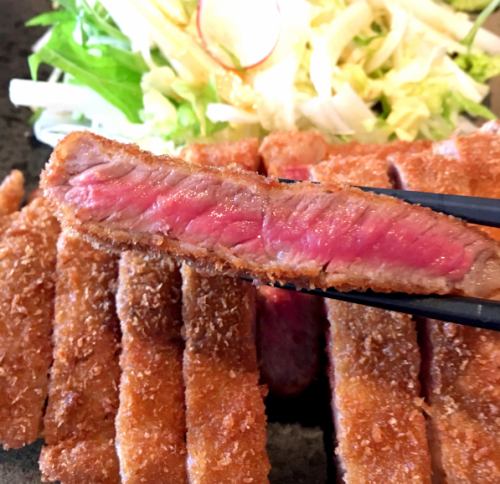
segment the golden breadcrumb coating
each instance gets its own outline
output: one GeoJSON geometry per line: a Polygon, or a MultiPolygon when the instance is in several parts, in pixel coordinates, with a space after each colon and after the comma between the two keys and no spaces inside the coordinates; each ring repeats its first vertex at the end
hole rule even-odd
{"type": "Polygon", "coordinates": [[[330,350],[332,357],[333,404],[335,408],[339,459],[344,471],[344,481],[350,483],[394,483],[398,482],[426,483],[431,481],[430,457],[429,453],[418,378],[420,359],[414,323],[409,316],[382,310],[336,301],[327,301],[329,319],[331,323],[330,350]]]}
{"type": "Polygon", "coordinates": [[[24,175],[18,170],[12,170],[10,174],[3,180],[0,186],[0,216],[7,215],[19,210],[24,194],[24,175]]]}
{"type": "MultiPolygon", "coordinates": [[[[500,333],[465,327],[454,324],[428,320],[425,325],[426,342],[425,351],[425,382],[431,417],[429,428],[434,470],[437,478],[450,483],[499,483],[500,477],[500,333]]],[[[500,196],[500,171],[498,163],[500,159],[500,137],[492,141],[491,136],[477,133],[471,136],[458,137],[450,142],[457,147],[459,156],[450,158],[433,155],[423,159],[419,157],[395,160],[409,189],[441,193],[449,193],[496,198],[500,196]]],[[[491,236],[500,240],[500,230],[489,227],[479,227],[491,236]]]]}
{"type": "Polygon", "coordinates": [[[191,144],[183,148],[179,156],[185,161],[203,166],[228,166],[233,165],[252,171],[258,171],[260,166],[259,143],[258,138],[249,138],[237,141],[223,142],[204,144],[191,144]]]}
{"type": "Polygon", "coordinates": [[[117,308],[122,330],[122,353],[120,359],[122,374],[120,384],[120,404],[116,421],[117,447],[123,483],[156,483],[160,482],[181,484],[187,482],[186,463],[186,428],[182,360],[184,344],[181,334],[182,323],[181,278],[178,265],[170,258],[149,256],[130,251],[122,254],[120,262],[117,308]]]}
{"type": "Polygon", "coordinates": [[[82,483],[119,483],[118,461],[115,449],[115,419],[118,403],[120,331],[114,303],[117,277],[118,262],[115,257],[95,249],[76,236],[64,232],[58,240],[57,275],[54,332],[54,360],[50,376],[48,405],[44,420],[44,433],[45,443],[40,458],[40,466],[43,478],[49,481],[60,481],[65,484],[82,483]]]}
{"type": "Polygon", "coordinates": [[[253,329],[255,313],[255,290],[250,284],[228,277],[202,275],[185,265],[183,271],[183,310],[186,338],[186,348],[184,358],[184,374],[186,389],[186,401],[188,472],[190,482],[198,484],[246,483],[260,484],[267,482],[270,467],[266,452],[266,420],[262,392],[258,385],[259,378],[253,329]]]}
{"type": "Polygon", "coordinates": [[[54,287],[56,258],[56,243],[60,225],[53,216],[45,199],[39,197],[21,211],[12,215],[0,238],[0,442],[4,448],[19,448],[38,439],[41,426],[43,408],[47,393],[48,371],[53,356],[50,337],[52,330],[54,287]]]}
{"type": "Polygon", "coordinates": [[[429,377],[429,399],[431,406],[431,434],[433,441],[435,466],[439,475],[444,475],[447,483],[500,483],[500,333],[464,327],[455,324],[436,321],[427,321],[427,331],[431,346],[429,377]]]}

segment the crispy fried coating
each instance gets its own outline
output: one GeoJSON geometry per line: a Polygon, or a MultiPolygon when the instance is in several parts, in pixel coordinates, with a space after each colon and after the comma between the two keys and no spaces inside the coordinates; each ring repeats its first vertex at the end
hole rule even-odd
{"type": "Polygon", "coordinates": [[[355,155],[351,156],[341,155],[331,155],[327,160],[311,167],[311,179],[318,182],[327,183],[332,180],[343,183],[354,185],[362,183],[372,187],[380,187],[384,188],[391,185],[388,174],[388,164],[386,159],[381,157],[375,157],[371,155],[355,155]]]}
{"type": "MultiPolygon", "coordinates": [[[[431,420],[429,425],[434,470],[436,477],[450,483],[496,483],[500,481],[500,334],[492,331],[463,327],[458,325],[428,320],[425,324],[424,381],[430,408],[431,420]]],[[[489,197],[499,197],[499,181],[500,137],[492,142],[491,135],[479,133],[440,143],[439,155],[434,154],[421,164],[418,159],[398,159],[395,163],[406,188],[415,190],[489,197]]],[[[493,237],[500,238],[498,229],[480,227],[493,237]]]]}
{"type": "Polygon", "coordinates": [[[223,142],[207,144],[190,144],[183,149],[180,154],[180,158],[188,162],[198,164],[204,166],[227,166],[234,165],[252,171],[258,171],[260,166],[259,143],[258,138],[250,138],[231,142],[223,142]]]}
{"type": "MultiPolygon", "coordinates": [[[[410,317],[386,311],[335,301],[328,301],[327,306],[330,325],[330,349],[332,402],[337,433],[338,446],[336,450],[339,462],[344,472],[344,480],[349,483],[418,482],[429,482],[431,473],[430,458],[424,418],[419,397],[420,384],[418,378],[421,360],[417,342],[416,327],[410,317]]],[[[313,168],[319,168],[317,175],[324,182],[341,180],[345,183],[381,187],[390,186],[386,157],[375,157],[370,160],[368,154],[348,157],[336,157],[313,168]]]]}
{"type": "Polygon", "coordinates": [[[90,240],[116,250],[133,249],[160,251],[236,276],[251,276],[264,282],[287,281],[300,287],[335,288],[342,290],[371,290],[429,294],[456,294],[483,297],[500,295],[500,246],[489,238],[458,220],[396,199],[330,183],[327,188],[307,182],[289,185],[248,172],[220,167],[201,167],[164,156],[158,157],[140,150],[137,146],[123,144],[86,132],[73,132],[57,145],[41,178],[41,184],[65,226],[77,231],[90,240]],[[373,245],[372,220],[382,233],[373,245]],[[404,250],[407,235],[415,250],[410,254],[404,250]],[[189,189],[172,190],[180,178],[189,189]],[[335,247],[348,246],[341,258],[335,247]],[[363,244],[369,244],[373,251],[365,252],[363,244]],[[354,232],[356,244],[347,241],[354,232]],[[338,227],[351,226],[347,231],[338,227]],[[358,216],[370,212],[370,217],[358,216]]]}
{"type": "Polygon", "coordinates": [[[3,180],[0,186],[0,216],[7,215],[19,210],[24,194],[24,175],[18,170],[12,170],[10,174],[3,180]]]}
{"type": "Polygon", "coordinates": [[[182,361],[184,344],[181,334],[182,323],[181,278],[178,265],[170,258],[150,256],[131,251],[122,254],[120,262],[117,308],[122,330],[122,353],[120,359],[122,374],[120,384],[120,403],[116,423],[116,436],[122,483],[155,483],[160,482],[181,484],[187,482],[186,463],[186,429],[182,361]]]}
{"type": "Polygon", "coordinates": [[[464,327],[454,324],[428,320],[426,324],[428,339],[430,343],[430,359],[427,385],[431,407],[431,434],[433,445],[436,473],[444,477],[445,482],[454,483],[500,483],[500,333],[464,327]]]}
{"type": "Polygon", "coordinates": [[[334,384],[333,404],[335,409],[339,459],[344,471],[344,481],[348,483],[377,483],[408,482],[421,483],[430,482],[431,471],[424,417],[422,413],[422,401],[419,397],[419,380],[420,357],[416,337],[415,325],[409,316],[337,301],[327,301],[327,307],[331,328],[329,352],[333,355],[331,380],[334,384]]]}
{"type": "Polygon", "coordinates": [[[48,481],[60,481],[65,484],[82,483],[119,483],[118,461],[115,449],[115,417],[118,405],[120,331],[114,303],[118,266],[117,258],[94,248],[74,235],[64,232],[58,240],[57,275],[54,332],[54,360],[50,376],[48,405],[44,420],[44,433],[45,443],[40,458],[40,466],[43,478],[48,481]]]}
{"type": "Polygon", "coordinates": [[[186,339],[186,348],[184,356],[184,374],[186,389],[186,401],[188,472],[190,482],[198,484],[247,483],[264,483],[268,481],[269,463],[266,452],[266,421],[262,393],[258,385],[258,374],[253,330],[255,307],[255,290],[250,284],[228,277],[211,277],[202,275],[185,265],[183,271],[183,311],[186,339]]]}
{"type": "Polygon", "coordinates": [[[5,228],[0,241],[0,442],[5,449],[21,447],[32,442],[38,438],[41,426],[43,408],[47,393],[48,371],[53,356],[50,338],[52,329],[56,255],[56,244],[59,227],[44,198],[39,198],[19,212],[11,216],[9,225],[5,228]]]}

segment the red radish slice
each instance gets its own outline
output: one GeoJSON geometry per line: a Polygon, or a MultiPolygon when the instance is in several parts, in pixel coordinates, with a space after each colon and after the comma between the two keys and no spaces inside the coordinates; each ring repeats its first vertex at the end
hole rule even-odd
{"type": "Polygon", "coordinates": [[[231,69],[251,68],[261,64],[270,56],[279,40],[281,25],[281,18],[278,0],[200,0],[198,5],[197,18],[198,32],[206,50],[212,57],[224,67],[231,69]]]}

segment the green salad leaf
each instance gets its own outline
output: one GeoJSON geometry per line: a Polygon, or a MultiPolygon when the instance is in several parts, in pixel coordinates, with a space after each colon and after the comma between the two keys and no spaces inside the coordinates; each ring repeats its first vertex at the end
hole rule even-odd
{"type": "Polygon", "coordinates": [[[146,71],[146,67],[141,57],[113,46],[103,44],[88,46],[76,42],[73,35],[77,27],[77,20],[62,21],[54,25],[51,35],[47,43],[29,57],[29,64],[32,77],[36,80],[39,64],[45,63],[60,69],[74,78],[78,83],[88,86],[113,105],[122,111],[131,122],[140,122],[139,112],[142,108],[142,92],[140,86],[141,74],[146,71]]]}
{"type": "Polygon", "coordinates": [[[500,0],[491,0],[485,7],[477,17],[470,31],[462,41],[462,43],[470,49],[471,49],[477,34],[480,29],[489,17],[500,4],[500,0]]]}
{"type": "MultiPolygon", "coordinates": [[[[165,78],[168,88],[165,92],[148,93],[141,84],[142,77],[150,70],[140,54],[131,52],[129,41],[115,25],[99,2],[91,3],[86,0],[63,0],[58,2],[59,9],[39,15],[28,22],[28,26],[52,26],[50,37],[41,48],[29,57],[29,64],[32,77],[36,80],[40,64],[47,64],[59,69],[70,76],[69,81],[89,87],[122,112],[131,123],[149,122],[161,136],[178,144],[200,137],[207,137],[225,127],[227,123],[212,123],[205,115],[208,103],[220,101],[213,83],[195,87],[176,77],[174,71],[169,68],[173,79],[165,78]],[[147,95],[147,110],[145,103],[147,95]]],[[[164,59],[157,49],[152,49],[151,55],[157,66],[169,66],[168,59],[164,59]]]]}
{"type": "Polygon", "coordinates": [[[458,10],[469,11],[476,11],[484,9],[490,2],[492,0],[447,0],[454,8],[458,10]]]}
{"type": "Polygon", "coordinates": [[[208,104],[219,100],[213,83],[209,83],[203,86],[192,86],[185,82],[180,80],[175,80],[170,87],[174,94],[174,103],[177,107],[177,122],[170,132],[165,133],[166,137],[179,144],[199,138],[206,138],[228,125],[226,123],[214,123],[206,117],[206,109],[208,104]]]}
{"type": "Polygon", "coordinates": [[[444,99],[444,108],[445,118],[449,119],[450,115],[449,113],[457,112],[466,113],[473,117],[477,117],[489,120],[493,120],[496,119],[495,114],[488,109],[485,105],[475,102],[467,98],[458,92],[449,92],[444,99]]]}
{"type": "Polygon", "coordinates": [[[461,54],[456,57],[455,61],[459,66],[462,69],[477,81],[483,83],[496,76],[500,75],[500,56],[493,56],[482,53],[474,53],[471,52],[467,53],[461,54]]]}

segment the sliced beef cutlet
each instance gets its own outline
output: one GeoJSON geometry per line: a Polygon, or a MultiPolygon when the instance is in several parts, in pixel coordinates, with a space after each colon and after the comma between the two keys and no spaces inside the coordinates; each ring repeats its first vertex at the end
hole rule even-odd
{"type": "Polygon", "coordinates": [[[331,325],[329,351],[331,366],[332,405],[334,412],[337,443],[336,451],[341,472],[345,483],[431,482],[430,457],[421,400],[419,396],[419,380],[420,358],[414,322],[406,315],[330,300],[327,305],[331,325]]]}
{"type": "Polygon", "coordinates": [[[54,205],[64,224],[78,230],[87,237],[119,248],[134,247],[163,251],[236,275],[251,275],[264,281],[279,279],[294,282],[300,286],[335,287],[342,290],[361,289],[415,293],[461,294],[487,297],[500,296],[500,249],[497,243],[459,220],[388,197],[367,193],[354,188],[330,184],[326,187],[305,182],[288,186],[255,174],[222,168],[200,167],[167,157],[155,157],[131,145],[124,145],[87,133],[73,133],[64,139],[55,150],[43,175],[44,192],[54,205]]]}
{"type": "MultiPolygon", "coordinates": [[[[429,427],[433,452],[434,468],[437,478],[450,483],[466,482],[483,483],[497,483],[500,479],[500,334],[496,332],[465,327],[449,323],[429,320],[423,323],[425,338],[425,384],[431,418],[429,427]]],[[[495,129],[440,143],[434,148],[435,153],[422,160],[417,156],[413,159],[395,158],[393,162],[402,183],[403,188],[440,193],[451,193],[489,197],[498,197],[498,162],[500,158],[500,146],[495,129]]]]}
{"type": "MultiPolygon", "coordinates": [[[[268,387],[271,393],[282,395],[295,395],[300,393],[311,384],[318,372],[320,355],[320,343],[324,328],[324,309],[321,299],[298,293],[264,286],[257,289],[257,351],[262,380],[268,387]]],[[[181,154],[181,158],[205,166],[226,166],[235,165],[256,172],[259,168],[261,159],[258,150],[258,144],[256,139],[240,141],[187,146],[181,154]]],[[[280,156],[281,151],[287,149],[284,144],[270,151],[276,156],[280,156]]],[[[279,165],[279,169],[286,169],[286,165],[279,165]]]]}
{"type": "Polygon", "coordinates": [[[260,167],[259,142],[257,138],[251,138],[233,142],[225,142],[201,144],[190,144],[181,151],[180,158],[188,162],[204,166],[214,166],[223,167],[232,166],[250,171],[257,172],[260,167]]]}
{"type": "Polygon", "coordinates": [[[363,144],[354,142],[339,144],[329,144],[321,133],[311,131],[306,132],[275,132],[265,137],[259,149],[267,175],[276,177],[303,180],[314,179],[313,169],[316,165],[323,164],[321,171],[328,168],[328,163],[322,164],[331,160],[334,165],[346,163],[351,166],[350,171],[355,167],[359,171],[369,170],[373,162],[386,161],[389,154],[419,152],[429,148],[431,144],[429,141],[417,141],[411,142],[399,141],[382,144],[363,144]],[[360,157],[370,158],[371,163],[365,165],[358,163],[360,157]]]}
{"type": "Polygon", "coordinates": [[[117,258],[94,248],[77,236],[64,231],[58,240],[57,269],[54,332],[54,359],[50,375],[48,404],[44,420],[44,435],[45,442],[40,458],[40,468],[45,481],[59,481],[64,484],[91,483],[116,483],[120,482],[115,443],[115,418],[118,406],[120,330],[114,304],[118,267],[117,258]]]}
{"type": "Polygon", "coordinates": [[[116,423],[117,445],[122,482],[131,484],[160,482],[181,484],[187,482],[186,459],[186,430],[184,389],[182,363],[184,345],[181,333],[182,322],[181,289],[181,278],[178,265],[171,259],[129,251],[122,254],[120,262],[117,308],[121,323],[122,335],[120,402],[116,423]]]}
{"type": "Polygon", "coordinates": [[[10,174],[3,180],[0,186],[0,217],[6,215],[10,214],[19,210],[24,194],[24,175],[18,170],[12,170],[10,174]]]}
{"type": "Polygon", "coordinates": [[[314,296],[272,287],[262,286],[257,289],[257,337],[259,364],[262,380],[268,387],[271,393],[282,396],[298,395],[311,385],[319,373],[322,351],[321,342],[324,338],[324,333],[326,325],[326,318],[322,299],[314,296]]]}
{"type": "MultiPolygon", "coordinates": [[[[255,290],[249,284],[224,276],[208,276],[186,266],[183,270],[183,297],[186,346],[184,357],[184,374],[186,389],[187,440],[189,481],[193,483],[245,482],[267,482],[269,467],[266,451],[266,422],[264,410],[263,396],[258,385],[259,376],[257,367],[254,329],[255,319],[255,290]]],[[[207,145],[192,145],[186,148],[183,153],[186,159],[201,166],[219,166],[234,165],[239,168],[256,171],[260,162],[257,140],[207,145]]]]}
{"type": "MultiPolygon", "coordinates": [[[[331,300],[326,302],[330,325],[328,353],[330,364],[330,382],[332,393],[332,407],[336,432],[337,447],[336,452],[343,479],[345,483],[430,482],[431,476],[430,457],[419,385],[420,358],[415,324],[409,316],[331,300]]],[[[381,187],[390,187],[389,167],[386,159],[362,155],[345,157],[339,156],[314,166],[311,171],[319,168],[317,176],[321,182],[326,184],[339,179],[345,183],[381,187]]]]}
{"type": "MultiPolygon", "coordinates": [[[[33,442],[39,437],[45,400],[47,395],[48,373],[52,358],[51,335],[52,329],[56,255],[56,242],[59,231],[59,225],[44,198],[38,198],[18,212],[7,216],[9,219],[0,237],[0,442],[4,448],[17,448],[33,442]]],[[[0,199],[9,200],[3,207],[4,213],[16,209],[21,197],[18,183],[19,177],[15,176],[16,180],[9,180],[0,187],[0,199]],[[5,195],[3,189],[13,181],[17,196],[5,195]]]]}
{"type": "Polygon", "coordinates": [[[183,266],[183,312],[186,341],[186,348],[184,356],[184,373],[186,389],[186,402],[188,469],[189,482],[203,484],[234,483],[268,483],[269,463],[266,451],[266,419],[262,393],[258,385],[259,376],[257,365],[253,328],[255,315],[255,290],[251,284],[230,277],[202,275],[188,266],[183,266]]]}

